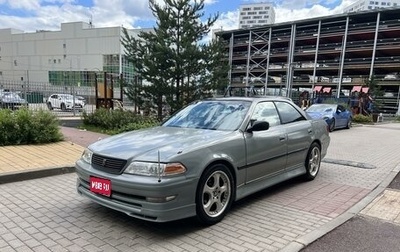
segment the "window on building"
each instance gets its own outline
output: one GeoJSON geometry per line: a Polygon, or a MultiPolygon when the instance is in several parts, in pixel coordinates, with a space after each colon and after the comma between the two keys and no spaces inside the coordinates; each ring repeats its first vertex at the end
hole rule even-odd
{"type": "Polygon", "coordinates": [[[248,11],[252,9],[250,8],[244,8],[241,10],[246,11],[248,11]]]}
{"type": "Polygon", "coordinates": [[[379,5],[379,1],[378,3],[376,0],[375,5],[379,5]]]}
{"type": "Polygon", "coordinates": [[[397,3],[393,3],[393,6],[397,6],[397,3]]]}
{"type": "Polygon", "coordinates": [[[248,16],[244,16],[243,19],[244,20],[250,19],[252,18],[248,16]]]}
{"type": "Polygon", "coordinates": [[[269,10],[270,8],[271,7],[267,6],[266,5],[265,10],[269,10]]]}
{"type": "Polygon", "coordinates": [[[262,7],[254,7],[253,10],[262,10],[264,8],[262,7]]]}
{"type": "Polygon", "coordinates": [[[246,15],[246,12],[240,12],[240,15],[246,15]]]}
{"type": "Polygon", "coordinates": [[[266,23],[266,20],[258,20],[258,23],[266,23]]]}
{"type": "Polygon", "coordinates": [[[262,15],[263,14],[267,14],[269,12],[267,11],[259,11],[258,14],[262,15]]]}
{"type": "Polygon", "coordinates": [[[368,9],[373,9],[373,7],[372,6],[368,6],[368,9]]]}
{"type": "Polygon", "coordinates": [[[387,6],[390,6],[392,4],[389,2],[387,2],[387,6]]]}
{"type": "Polygon", "coordinates": [[[256,15],[258,13],[256,12],[249,12],[246,14],[251,15],[256,15]]]}
{"type": "Polygon", "coordinates": [[[370,1],[370,4],[373,5],[374,3],[374,1],[370,1]]]}
{"type": "Polygon", "coordinates": [[[61,64],[61,59],[58,59],[58,64],[61,64]]]}
{"type": "Polygon", "coordinates": [[[262,19],[262,16],[253,16],[253,19],[262,19]]]}
{"type": "Polygon", "coordinates": [[[66,44],[64,42],[63,46],[64,50],[66,48],[66,44]]]}
{"type": "Polygon", "coordinates": [[[54,58],[53,63],[56,64],[57,60],[56,62],[56,58],[55,60],[54,58]]]}
{"type": "Polygon", "coordinates": [[[2,76],[3,75],[1,70],[0,72],[0,76],[2,76]]]}
{"type": "Polygon", "coordinates": [[[382,6],[386,6],[386,2],[382,2],[381,4],[382,6]]]}

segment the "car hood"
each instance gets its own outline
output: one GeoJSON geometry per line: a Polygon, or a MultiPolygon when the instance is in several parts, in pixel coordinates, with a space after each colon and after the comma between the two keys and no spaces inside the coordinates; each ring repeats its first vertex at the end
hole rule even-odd
{"type": "Polygon", "coordinates": [[[1,99],[0,100],[4,101],[2,102],[15,103],[26,103],[26,100],[22,98],[18,98],[14,97],[12,98],[6,97],[1,99]]]}
{"type": "Polygon", "coordinates": [[[171,127],[160,127],[162,126],[148,129],[133,131],[109,137],[103,140],[96,142],[89,146],[89,149],[95,153],[101,155],[128,160],[131,159],[147,161],[158,161],[158,152],[160,155],[160,160],[165,161],[176,155],[183,154],[209,145],[213,145],[217,142],[229,136],[235,135],[235,132],[198,129],[179,128],[171,127]]]}
{"type": "Polygon", "coordinates": [[[309,115],[311,118],[316,119],[320,119],[326,117],[332,117],[332,113],[330,112],[310,112],[306,111],[309,115]]]}

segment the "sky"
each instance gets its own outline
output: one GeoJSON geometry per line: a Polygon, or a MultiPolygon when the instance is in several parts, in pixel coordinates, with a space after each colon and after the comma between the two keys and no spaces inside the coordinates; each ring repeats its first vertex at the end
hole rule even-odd
{"type": "MultiPolygon", "coordinates": [[[[17,29],[26,32],[34,32],[37,30],[59,31],[62,23],[82,21],[89,23],[90,20],[95,27],[111,27],[122,26],[126,28],[152,28],[155,24],[155,20],[149,8],[148,0],[0,0],[0,29],[9,28],[17,29]]],[[[343,8],[357,0],[269,0],[275,4],[276,19],[275,23],[298,20],[308,18],[337,14],[342,13],[343,8]]],[[[238,29],[239,18],[238,17],[240,5],[254,2],[266,2],[266,0],[205,0],[204,19],[215,14],[219,14],[219,18],[212,29],[222,28],[224,30],[238,29]]],[[[163,0],[155,0],[162,5],[163,0]]]]}

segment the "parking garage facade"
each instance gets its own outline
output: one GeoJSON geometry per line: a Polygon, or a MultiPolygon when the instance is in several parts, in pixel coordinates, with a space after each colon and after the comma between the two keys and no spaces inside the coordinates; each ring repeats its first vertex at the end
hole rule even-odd
{"type": "Polygon", "coordinates": [[[235,87],[263,86],[268,94],[294,97],[294,93],[298,93],[305,90],[313,97],[317,94],[334,97],[350,96],[353,92],[368,92],[366,80],[373,78],[384,92],[385,102],[385,112],[392,113],[396,111],[399,103],[400,73],[400,9],[379,9],[372,11],[357,12],[269,25],[250,29],[243,29],[219,32],[220,37],[226,42],[227,57],[230,65],[229,78],[229,86],[235,87]]]}

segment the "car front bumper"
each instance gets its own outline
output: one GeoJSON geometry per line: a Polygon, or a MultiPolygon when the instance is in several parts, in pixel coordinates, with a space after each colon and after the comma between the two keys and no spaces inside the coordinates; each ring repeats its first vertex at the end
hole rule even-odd
{"type": "Polygon", "coordinates": [[[166,222],[193,216],[196,214],[195,195],[197,184],[197,179],[188,179],[184,176],[169,178],[161,178],[161,182],[158,182],[158,178],[131,175],[127,174],[111,174],[101,171],[95,169],[90,165],[80,160],[76,162],[77,184],[77,190],[79,194],[88,198],[97,203],[109,208],[126,213],[127,215],[144,220],[156,222],[166,222]],[[90,177],[91,176],[110,180],[112,189],[110,197],[91,192],[89,183],[90,177]],[[164,197],[176,196],[173,200],[165,202],[156,203],[147,201],[148,197],[155,198],[166,198],[164,197]]]}

